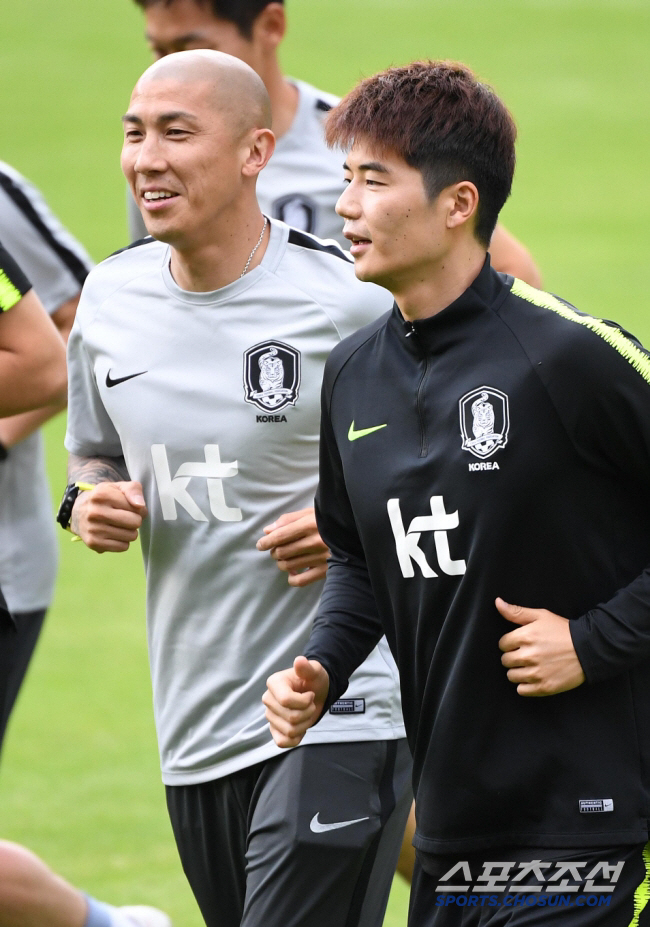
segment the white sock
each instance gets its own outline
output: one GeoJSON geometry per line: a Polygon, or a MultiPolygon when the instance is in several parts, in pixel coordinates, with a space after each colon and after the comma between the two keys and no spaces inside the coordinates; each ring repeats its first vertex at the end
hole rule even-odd
{"type": "Polygon", "coordinates": [[[98,900],[90,896],[86,896],[88,907],[88,913],[84,927],[135,927],[135,922],[114,906],[98,900]]]}

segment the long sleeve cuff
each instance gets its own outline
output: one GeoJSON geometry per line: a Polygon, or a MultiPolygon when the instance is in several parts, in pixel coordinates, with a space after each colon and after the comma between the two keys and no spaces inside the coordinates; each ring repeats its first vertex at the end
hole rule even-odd
{"type": "Polygon", "coordinates": [[[619,592],[608,602],[598,606],[579,618],[570,622],[570,630],[574,646],[588,683],[595,683],[615,676],[650,658],[650,571],[646,570],[630,584],[619,592]]]}

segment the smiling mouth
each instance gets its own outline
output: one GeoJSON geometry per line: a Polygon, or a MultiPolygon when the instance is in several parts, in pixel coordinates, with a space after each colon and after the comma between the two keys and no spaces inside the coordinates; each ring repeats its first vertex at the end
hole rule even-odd
{"type": "Polygon", "coordinates": [[[177,193],[166,191],[146,191],[141,195],[146,203],[154,203],[168,200],[179,197],[177,193]]]}

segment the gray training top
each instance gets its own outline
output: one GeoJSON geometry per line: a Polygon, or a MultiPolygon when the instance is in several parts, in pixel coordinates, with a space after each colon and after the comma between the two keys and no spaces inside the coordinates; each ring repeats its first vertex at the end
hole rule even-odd
{"type": "MultiPolygon", "coordinates": [[[[170,248],[154,240],[126,250],[101,263],[88,277],[69,344],[69,410],[66,448],[78,456],[124,456],[132,479],[142,482],[149,513],[141,533],[147,580],[148,633],[156,720],[164,783],[191,784],[219,777],[281,753],[271,739],[261,700],[268,674],[290,665],[307,640],[323,584],[294,590],[269,556],[254,547],[265,526],[284,513],[312,505],[317,481],[321,379],[326,356],[342,338],[390,308],[392,300],[387,292],[357,280],[351,263],[340,249],[273,220],[269,244],[261,264],[244,277],[215,292],[197,293],[180,290],[169,273],[170,248]]],[[[397,670],[384,640],[353,677],[344,699],[305,739],[306,743],[403,738],[397,670]]]]}

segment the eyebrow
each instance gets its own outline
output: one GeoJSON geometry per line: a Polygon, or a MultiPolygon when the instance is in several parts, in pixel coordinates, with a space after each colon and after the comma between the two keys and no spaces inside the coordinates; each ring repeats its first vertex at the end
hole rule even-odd
{"type": "MultiPolygon", "coordinates": [[[[178,110],[160,114],[155,121],[159,125],[174,121],[180,119],[184,119],[196,123],[196,117],[190,113],[185,111],[178,110]]],[[[138,116],[132,113],[127,112],[122,118],[122,122],[140,125],[144,124],[142,119],[138,116]]]]}
{"type": "MultiPolygon", "coordinates": [[[[174,37],[168,44],[174,47],[178,47],[183,46],[189,43],[198,41],[202,42],[206,40],[206,36],[199,31],[191,32],[184,35],[174,37]]],[[[145,33],[145,38],[148,43],[154,47],[158,47],[158,44],[154,38],[147,33],[145,33]]]]}
{"type": "MultiPolygon", "coordinates": [[[[358,170],[363,172],[372,171],[384,174],[390,173],[389,169],[380,162],[372,161],[374,162],[367,162],[359,165],[358,170]]],[[[351,171],[351,169],[347,163],[344,163],[343,168],[345,170],[351,171]]]]}

